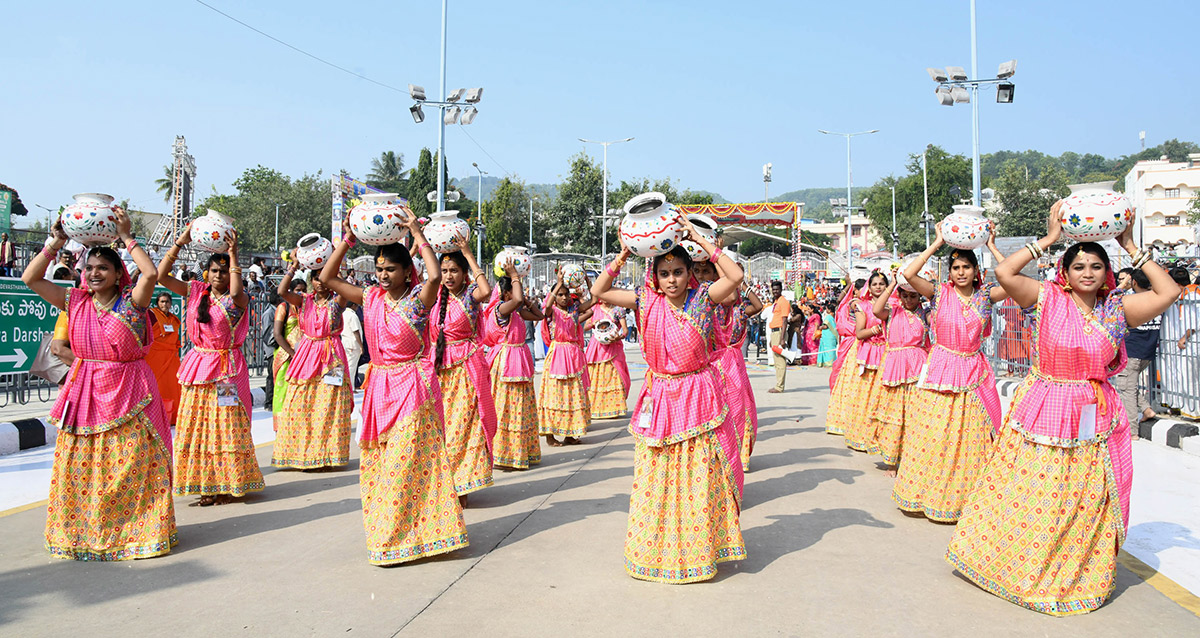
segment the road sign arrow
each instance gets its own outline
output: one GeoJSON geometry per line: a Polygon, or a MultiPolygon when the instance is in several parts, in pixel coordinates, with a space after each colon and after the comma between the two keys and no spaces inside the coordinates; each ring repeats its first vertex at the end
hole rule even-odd
{"type": "Polygon", "coordinates": [[[12,363],[14,369],[21,369],[28,359],[28,355],[23,351],[18,349],[14,349],[14,355],[0,356],[0,364],[7,363],[12,363]]]}

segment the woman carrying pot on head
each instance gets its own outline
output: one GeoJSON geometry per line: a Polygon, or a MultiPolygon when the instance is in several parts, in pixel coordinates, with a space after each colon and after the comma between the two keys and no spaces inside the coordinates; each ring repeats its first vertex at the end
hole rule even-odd
{"type": "Polygon", "coordinates": [[[165,555],[177,541],[171,486],[171,436],[151,369],[144,358],[151,341],[147,312],[157,278],[154,263],[132,236],[130,219],[122,208],[114,208],[118,231],[139,269],[146,273],[134,287],[117,253],[110,247],[93,248],[86,257],[81,287],[65,289],[45,279],[45,268],[68,238],[57,222],[44,249],[29,261],[21,280],[42,299],[68,314],[69,340],[76,355],[49,417],[59,430],[54,452],[45,530],[46,548],[56,558],[112,561],[165,555]]]}
{"type": "Polygon", "coordinates": [[[497,414],[497,431],[493,444],[495,466],[524,470],[540,462],[541,454],[538,438],[538,413],[533,384],[534,364],[532,354],[526,343],[526,321],[540,321],[545,317],[532,300],[525,297],[521,277],[510,264],[505,269],[506,275],[499,278],[493,306],[484,315],[491,333],[491,349],[487,356],[491,379],[491,390],[497,414]]]}
{"type": "Polygon", "coordinates": [[[155,298],[155,303],[148,314],[153,341],[146,355],[146,360],[154,374],[163,406],[164,413],[170,426],[175,427],[181,388],[178,380],[181,321],[171,312],[172,298],[170,292],[162,291],[155,298]]]}
{"type": "Polygon", "coordinates": [[[857,299],[857,291],[866,287],[866,280],[860,279],[853,282],[847,282],[834,314],[838,340],[836,357],[832,365],[829,381],[831,392],[825,423],[826,434],[837,435],[844,435],[854,418],[861,412],[861,408],[848,404],[851,389],[856,381],[858,340],[855,335],[857,299]]]}
{"type": "Polygon", "coordinates": [[[466,236],[458,235],[455,240],[458,251],[442,254],[440,263],[442,284],[431,314],[432,320],[429,325],[430,340],[435,342],[433,357],[441,392],[444,412],[446,451],[454,477],[454,488],[465,504],[466,495],[492,485],[492,447],[497,425],[495,407],[490,387],[489,373],[480,330],[480,302],[488,300],[492,289],[471,252],[466,236]]]}
{"type": "Polygon", "coordinates": [[[1026,313],[1032,327],[1032,370],[1017,391],[982,476],[969,495],[945,559],[978,586],[1016,604],[1054,616],[1091,612],[1103,604],[1115,587],[1117,554],[1127,534],[1132,476],[1132,454],[1128,415],[1110,379],[1126,366],[1125,333],[1163,313],[1180,293],[1180,287],[1132,241],[1132,225],[1117,240],[1151,281],[1152,290],[1135,294],[1117,290],[1107,252],[1099,243],[1075,243],[1063,254],[1053,281],[1037,281],[1019,273],[1030,260],[1040,256],[1061,237],[1060,201],[1050,211],[1047,235],[1004,260],[996,269],[997,280],[1026,313]]]}
{"type": "Polygon", "coordinates": [[[592,306],[584,327],[585,330],[592,330],[592,336],[585,350],[585,360],[587,365],[589,382],[588,395],[592,419],[620,418],[626,415],[627,399],[631,382],[623,344],[623,340],[628,330],[623,309],[601,302],[592,306]],[[615,340],[609,343],[602,343],[596,336],[596,326],[606,321],[615,327],[615,340]]]}
{"type": "Polygon", "coordinates": [[[285,374],[286,393],[282,408],[277,417],[276,437],[272,458],[272,466],[310,470],[332,469],[349,463],[350,419],[353,408],[353,372],[349,370],[341,337],[345,299],[337,296],[316,277],[312,277],[312,293],[302,295],[289,291],[298,265],[292,262],[276,291],[288,306],[299,308],[298,330],[300,336],[290,355],[285,374]]]}
{"type": "Polygon", "coordinates": [[[880,372],[887,343],[883,322],[873,313],[873,304],[887,291],[890,284],[888,276],[876,270],[870,275],[859,299],[855,301],[855,337],[858,341],[856,350],[857,360],[849,362],[852,366],[845,397],[851,413],[844,434],[846,446],[857,451],[874,453],[878,451],[875,447],[877,421],[876,416],[883,387],[880,372]]]}
{"type": "Polygon", "coordinates": [[[226,504],[248,493],[262,490],[265,486],[255,453],[251,432],[252,403],[247,365],[241,348],[249,330],[248,296],[243,289],[238,257],[237,234],[232,230],[228,236],[229,254],[215,253],[208,258],[203,273],[204,281],[194,280],[185,284],[169,274],[180,248],[192,241],[189,225],[176,240],[158,268],[158,281],[170,291],[186,297],[187,334],[194,347],[185,355],[180,368],[181,397],[176,431],[174,492],[177,496],[200,495],[199,506],[226,504]]]}
{"type": "MultiPolygon", "coordinates": [[[[274,430],[278,431],[281,422],[288,389],[287,377],[289,366],[302,333],[300,322],[300,307],[286,297],[281,295],[274,314],[273,328],[275,340],[278,345],[272,357],[272,373],[274,382],[271,409],[274,430]]],[[[301,299],[307,295],[308,285],[303,279],[291,280],[285,291],[290,290],[290,299],[301,299]]]]}
{"type": "Polygon", "coordinates": [[[545,436],[547,444],[553,447],[580,443],[580,438],[586,434],[591,418],[591,408],[588,394],[590,381],[585,359],[581,317],[596,301],[594,297],[583,302],[566,288],[560,268],[555,286],[544,300],[543,313],[545,317],[541,332],[543,341],[550,343],[543,366],[538,403],[539,433],[545,436]],[[560,444],[555,435],[565,437],[560,444]]]}
{"type": "MultiPolygon", "coordinates": [[[[958,521],[968,492],[974,487],[992,450],[991,440],[999,425],[1001,409],[993,370],[981,351],[983,337],[990,335],[993,306],[1009,295],[1000,285],[985,284],[974,251],[957,249],[950,251],[948,281],[936,285],[920,275],[923,266],[944,245],[941,224],[936,225],[936,241],[906,267],[903,274],[910,287],[933,302],[929,321],[931,346],[924,376],[917,383],[913,403],[907,404],[903,448],[892,497],[901,509],[940,522],[958,521]]],[[[995,245],[994,233],[989,232],[987,246],[998,263],[1004,260],[995,245]]]]}
{"type": "Polygon", "coordinates": [[[452,551],[468,546],[467,534],[443,440],[439,390],[429,353],[426,326],[441,284],[440,262],[422,233],[416,216],[406,208],[406,225],[426,267],[427,279],[422,283],[407,248],[398,242],[376,248],[375,276],[378,283],[365,289],[347,283],[338,274],[348,250],[358,242],[348,221],[343,221],[343,234],[320,274],[320,281],[340,297],[363,306],[363,328],[372,357],[364,386],[359,444],[360,452],[360,489],[369,562],[376,565],[392,565],[452,551]]]}
{"type": "Polygon", "coordinates": [[[653,259],[642,287],[635,292],[610,288],[631,251],[624,246],[616,259],[599,276],[592,289],[593,297],[636,312],[642,331],[642,348],[649,369],[629,427],[635,439],[635,466],[625,550],[626,571],[635,578],[677,584],[708,580],[716,575],[718,563],[746,558],[739,520],[743,473],[739,457],[739,442],[710,361],[715,306],[737,293],[744,274],[733,260],[695,231],[688,219],[679,218],[690,239],[700,245],[723,274],[716,282],[700,284],[693,276],[692,261],[683,245],[653,259]]]}
{"type": "Polygon", "coordinates": [[[883,458],[888,475],[894,477],[901,456],[906,422],[913,418],[911,407],[914,401],[914,387],[927,360],[927,328],[924,317],[920,313],[922,298],[909,284],[900,285],[897,291],[899,265],[892,265],[892,282],[886,291],[874,301],[872,310],[876,317],[885,322],[886,347],[881,366],[880,379],[882,390],[874,416],[876,421],[872,446],[883,458]]]}

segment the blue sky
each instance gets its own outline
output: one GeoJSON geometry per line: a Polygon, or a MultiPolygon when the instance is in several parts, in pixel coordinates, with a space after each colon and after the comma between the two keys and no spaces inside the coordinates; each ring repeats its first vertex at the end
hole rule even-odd
{"type": "MultiPolygon", "coordinates": [[[[576,138],[637,140],[609,149],[613,179],[670,176],[683,187],[716,191],[736,202],[762,199],[761,164],[774,163],[773,192],[845,184],[845,142],[816,131],[882,130],[855,143],[855,184],[900,172],[907,156],[931,142],[963,154],[970,153],[970,108],[937,106],[925,66],[971,65],[968,0],[827,2],[508,1],[450,0],[448,85],[486,87],[478,119],[467,130],[494,160],[456,127],[446,128],[452,177],[473,176],[472,161],[496,176],[509,172],[529,182],[557,182],[573,154],[585,148],[576,138]]],[[[18,189],[27,206],[64,204],[77,192],[100,190],[153,210],[166,209],[153,187],[177,134],[184,134],[197,161],[199,194],[232,191],[231,183],[246,168],[261,164],[292,174],[343,169],[362,177],[372,157],[387,149],[403,152],[410,166],[422,146],[436,147],[435,116],[416,126],[408,115],[409,97],[329,68],[263,37],[191,0],[158,1],[6,3],[0,65],[5,70],[0,102],[4,134],[0,180],[18,189]]],[[[1128,2],[979,1],[979,55],[981,76],[1009,58],[1019,59],[1015,104],[999,105],[986,93],[981,108],[982,150],[1090,151],[1112,157],[1138,151],[1138,131],[1146,129],[1150,146],[1172,137],[1200,142],[1200,121],[1195,116],[1200,56],[1187,40],[1200,20],[1200,2],[1162,0],[1138,13],[1128,2]]],[[[422,83],[432,96],[438,87],[440,2],[205,1],[299,48],[396,88],[422,83]]]]}

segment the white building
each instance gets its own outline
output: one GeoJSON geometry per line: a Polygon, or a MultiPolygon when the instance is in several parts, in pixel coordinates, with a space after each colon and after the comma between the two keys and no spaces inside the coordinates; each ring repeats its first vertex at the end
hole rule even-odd
{"type": "Polygon", "coordinates": [[[1125,178],[1125,192],[1134,207],[1136,215],[1135,238],[1140,245],[1155,245],[1161,248],[1194,243],[1195,232],[1187,220],[1187,213],[1193,199],[1200,190],[1200,154],[1190,154],[1188,162],[1171,162],[1165,159],[1138,161],[1125,178]]]}
{"type": "MultiPolygon", "coordinates": [[[[854,215],[851,220],[852,236],[851,246],[857,255],[874,251],[887,249],[886,242],[880,232],[874,227],[869,218],[863,215],[854,215]]],[[[802,219],[802,229],[811,232],[831,237],[830,249],[836,253],[844,253],[846,244],[846,224],[844,220],[836,222],[811,222],[802,219]]]]}

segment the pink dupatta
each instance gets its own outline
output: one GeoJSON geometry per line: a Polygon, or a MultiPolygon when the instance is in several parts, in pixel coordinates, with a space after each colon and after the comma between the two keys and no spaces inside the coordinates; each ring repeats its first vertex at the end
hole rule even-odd
{"type": "Polygon", "coordinates": [[[236,385],[240,402],[248,420],[252,418],[252,400],[250,391],[248,369],[241,349],[249,330],[249,312],[236,306],[232,298],[227,295],[220,297],[209,295],[209,323],[200,323],[198,315],[201,299],[208,290],[208,284],[194,280],[189,283],[186,317],[187,334],[193,345],[182,360],[179,371],[179,382],[184,385],[201,385],[220,382],[232,382],[236,385]]]}

